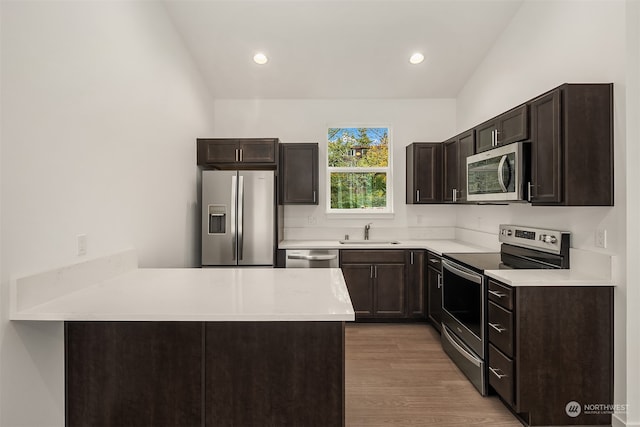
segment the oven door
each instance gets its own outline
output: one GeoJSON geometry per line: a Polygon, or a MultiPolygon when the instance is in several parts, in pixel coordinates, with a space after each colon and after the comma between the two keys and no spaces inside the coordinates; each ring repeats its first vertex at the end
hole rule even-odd
{"type": "Polygon", "coordinates": [[[480,359],[484,360],[485,352],[484,338],[485,334],[485,305],[486,305],[484,276],[446,259],[442,259],[443,273],[443,291],[442,295],[443,317],[443,324],[459,337],[480,359]]]}

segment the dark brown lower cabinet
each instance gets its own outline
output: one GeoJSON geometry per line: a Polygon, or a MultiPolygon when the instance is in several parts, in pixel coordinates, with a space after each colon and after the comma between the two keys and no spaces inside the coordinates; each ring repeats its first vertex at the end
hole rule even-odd
{"type": "Polygon", "coordinates": [[[407,272],[404,250],[342,250],[340,256],[342,270],[351,299],[357,319],[406,319],[408,314],[407,303],[407,272]]]}
{"type": "Polygon", "coordinates": [[[489,280],[489,384],[525,423],[532,426],[567,425],[611,425],[611,413],[601,407],[613,403],[613,287],[565,287],[557,286],[535,287],[513,287],[489,280]],[[580,410],[568,411],[570,405],[576,406],[580,410]]]}
{"type": "Polygon", "coordinates": [[[361,318],[373,317],[375,312],[374,305],[374,284],[372,278],[372,272],[371,265],[367,264],[342,264],[342,271],[349,293],[356,317],[361,318]]]}
{"type": "Polygon", "coordinates": [[[201,426],[203,407],[202,391],[203,387],[202,345],[203,323],[181,322],[65,322],[66,425],[79,427],[102,426],[201,426]]]}
{"type": "Polygon", "coordinates": [[[66,426],[95,426],[150,426],[344,426],[344,322],[65,322],[66,426]]]}
{"type": "Polygon", "coordinates": [[[442,276],[441,257],[428,251],[426,258],[427,270],[427,278],[428,308],[427,313],[429,319],[436,329],[441,333],[442,313],[442,276]]]}
{"type": "Polygon", "coordinates": [[[408,298],[407,304],[408,308],[408,317],[415,319],[426,319],[426,304],[427,306],[426,289],[425,262],[425,250],[409,250],[407,253],[407,276],[408,298]]]}

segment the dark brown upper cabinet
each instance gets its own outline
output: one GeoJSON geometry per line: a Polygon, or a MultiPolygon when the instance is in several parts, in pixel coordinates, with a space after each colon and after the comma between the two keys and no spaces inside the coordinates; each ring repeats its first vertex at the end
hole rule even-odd
{"type": "Polygon", "coordinates": [[[202,138],[197,140],[197,164],[201,166],[209,166],[222,168],[229,167],[268,167],[275,168],[277,159],[278,147],[278,138],[253,138],[233,139],[211,138],[202,138]]]}
{"type": "Polygon", "coordinates": [[[534,205],[592,206],[614,206],[613,151],[613,84],[565,84],[529,102],[531,113],[532,168],[529,189],[530,202],[534,205]]]}
{"type": "Polygon", "coordinates": [[[288,143],[280,145],[279,150],[280,159],[279,200],[280,204],[301,204],[318,205],[318,172],[319,168],[318,157],[318,143],[288,143]]]}
{"type": "Polygon", "coordinates": [[[475,152],[477,153],[491,149],[498,146],[529,139],[529,125],[528,106],[525,104],[508,111],[476,127],[476,141],[475,152]]]}
{"type": "Polygon", "coordinates": [[[466,158],[474,154],[475,132],[473,129],[456,136],[448,140],[443,143],[443,201],[457,203],[466,202],[467,185],[466,166],[466,158]]]}
{"type": "Polygon", "coordinates": [[[442,143],[429,143],[417,142],[411,144],[406,147],[406,204],[419,204],[442,203],[442,143]]]}

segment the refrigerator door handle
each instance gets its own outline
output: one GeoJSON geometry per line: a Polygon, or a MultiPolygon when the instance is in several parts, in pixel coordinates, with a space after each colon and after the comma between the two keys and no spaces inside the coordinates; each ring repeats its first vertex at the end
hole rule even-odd
{"type": "Polygon", "coordinates": [[[243,232],[244,210],[244,178],[241,174],[239,177],[238,194],[238,224],[237,228],[238,232],[238,259],[241,260],[243,259],[243,232]]]}
{"type": "Polygon", "coordinates": [[[232,258],[235,262],[236,258],[236,236],[237,230],[236,226],[237,220],[236,222],[237,190],[237,177],[232,175],[231,186],[231,215],[230,219],[232,244],[232,258]]]}

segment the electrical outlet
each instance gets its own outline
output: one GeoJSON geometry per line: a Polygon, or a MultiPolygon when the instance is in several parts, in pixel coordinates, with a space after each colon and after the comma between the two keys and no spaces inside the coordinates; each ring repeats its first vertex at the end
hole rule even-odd
{"type": "Polygon", "coordinates": [[[87,251],[87,236],[86,234],[82,234],[77,236],[77,254],[78,256],[82,256],[86,255],[87,251]]]}
{"type": "Polygon", "coordinates": [[[602,248],[606,248],[607,246],[607,230],[605,229],[597,229],[595,233],[595,247],[602,248]]]}
{"type": "Polygon", "coordinates": [[[308,219],[308,225],[316,225],[317,221],[316,217],[314,216],[308,216],[307,221],[308,219]]]}

